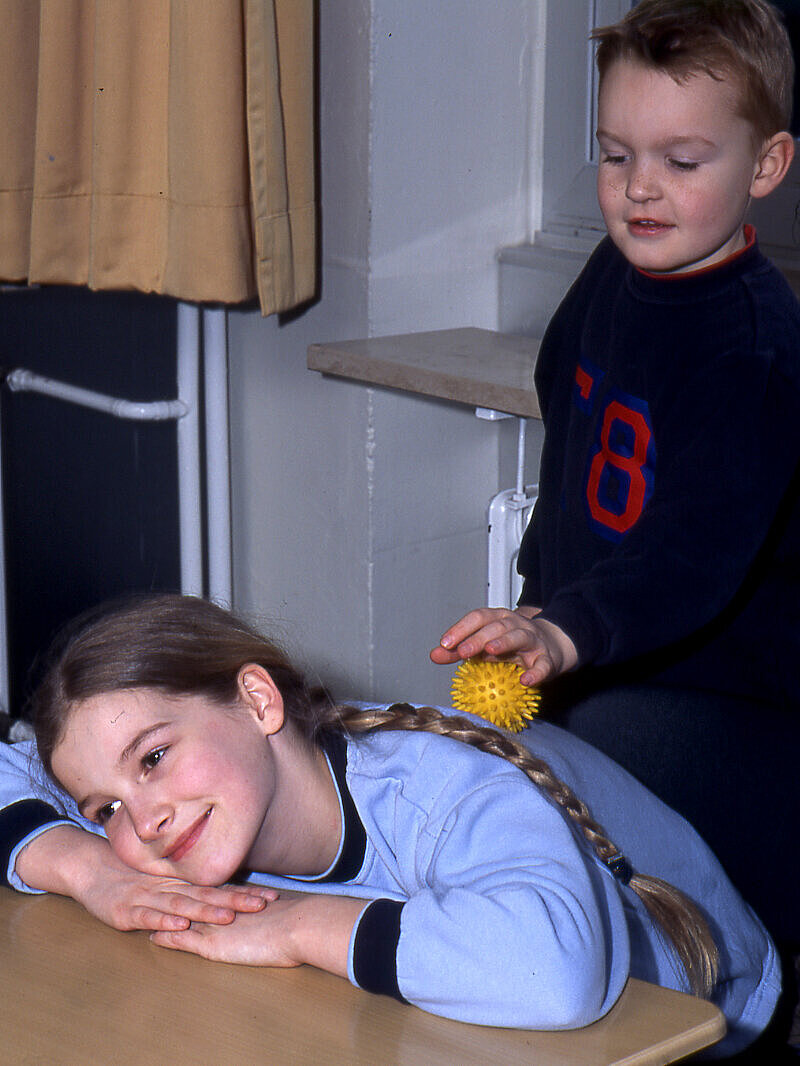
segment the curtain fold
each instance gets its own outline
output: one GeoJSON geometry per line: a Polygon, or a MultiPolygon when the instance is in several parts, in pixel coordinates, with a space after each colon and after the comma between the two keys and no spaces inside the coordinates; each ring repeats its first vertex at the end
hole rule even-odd
{"type": "Polygon", "coordinates": [[[316,261],[313,106],[313,0],[0,0],[3,30],[0,43],[0,275],[4,280],[86,285],[94,289],[134,288],[194,301],[239,302],[258,295],[263,314],[290,309],[314,295],[316,261]]]}

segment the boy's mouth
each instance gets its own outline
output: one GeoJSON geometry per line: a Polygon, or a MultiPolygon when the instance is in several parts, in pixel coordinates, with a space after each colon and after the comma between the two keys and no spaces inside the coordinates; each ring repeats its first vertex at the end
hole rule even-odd
{"type": "Polygon", "coordinates": [[[634,218],[628,220],[627,224],[629,231],[635,235],[642,235],[646,236],[662,234],[674,228],[671,224],[660,222],[656,220],[647,218],[634,218]]]}
{"type": "Polygon", "coordinates": [[[163,858],[174,862],[178,861],[188,853],[198,840],[205,828],[214,806],[207,809],[184,833],[180,835],[164,854],[163,858]]]}

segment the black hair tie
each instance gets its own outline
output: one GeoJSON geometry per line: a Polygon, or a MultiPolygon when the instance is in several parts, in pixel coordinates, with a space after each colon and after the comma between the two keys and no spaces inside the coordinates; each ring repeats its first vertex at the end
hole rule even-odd
{"type": "Polygon", "coordinates": [[[623,854],[618,854],[606,861],[606,865],[618,881],[624,885],[628,885],[634,873],[633,867],[628,859],[623,854]]]}

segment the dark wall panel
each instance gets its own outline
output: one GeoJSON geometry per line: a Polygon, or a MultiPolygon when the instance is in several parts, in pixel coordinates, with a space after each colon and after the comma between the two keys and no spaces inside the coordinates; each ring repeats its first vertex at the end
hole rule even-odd
{"type": "MultiPolygon", "coordinates": [[[[7,577],[8,640],[11,664],[11,712],[19,713],[28,666],[59,625],[76,612],[107,597],[134,590],[178,588],[179,578],[176,423],[139,423],[120,419],[45,396],[11,391],[4,385],[0,391],[3,461],[3,495],[7,577]]],[[[130,400],[149,401],[176,397],[176,306],[173,300],[130,293],[92,293],[83,289],[53,287],[0,292],[0,362],[7,370],[19,366],[59,380],[130,400]]]]}

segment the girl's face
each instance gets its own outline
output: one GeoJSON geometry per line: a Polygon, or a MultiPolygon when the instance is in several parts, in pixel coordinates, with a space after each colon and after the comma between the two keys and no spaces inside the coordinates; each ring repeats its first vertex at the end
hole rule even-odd
{"type": "Polygon", "coordinates": [[[127,865],[146,873],[179,877],[197,884],[222,884],[245,865],[266,826],[276,789],[276,761],[270,737],[275,731],[276,720],[254,713],[243,701],[225,710],[201,696],[171,697],[156,689],[131,689],[95,696],[79,704],[72,713],[52,759],[53,772],[78,803],[82,815],[103,826],[113,850],[127,865]]]}

